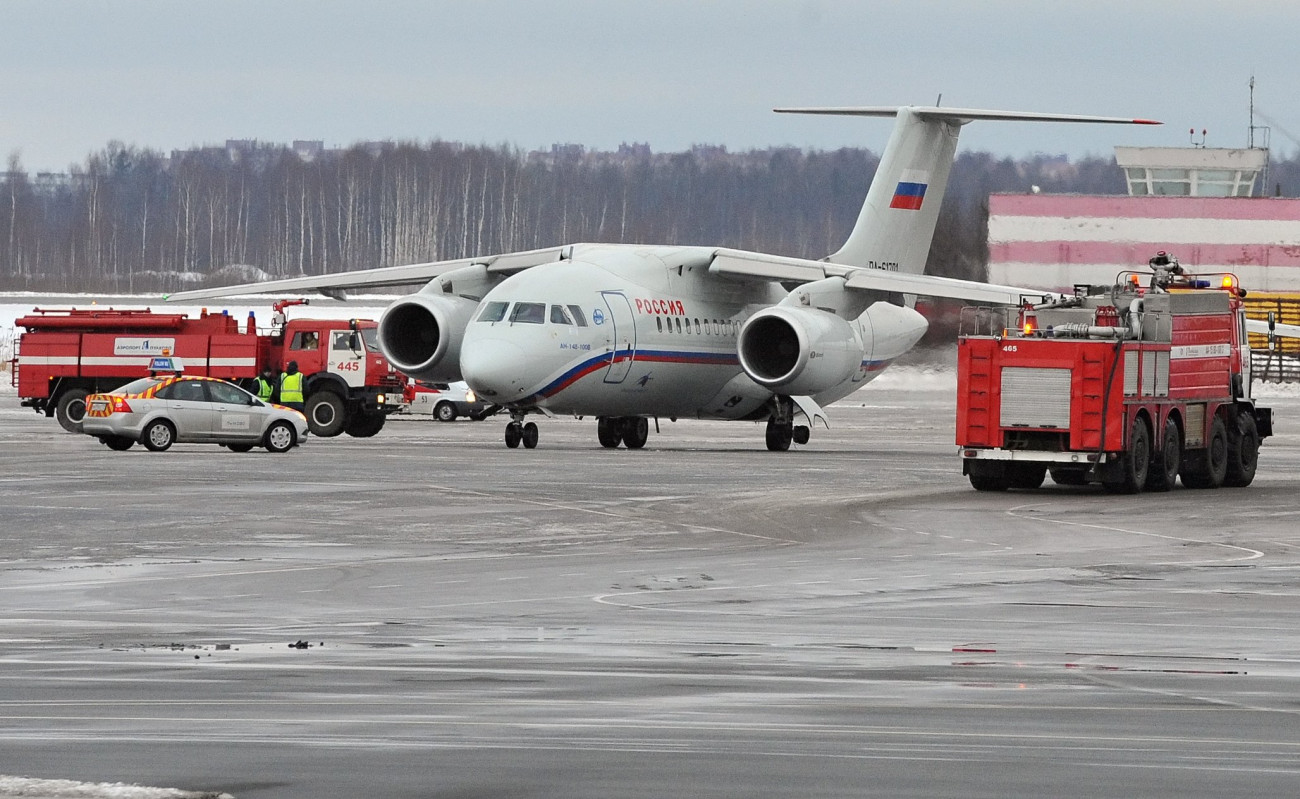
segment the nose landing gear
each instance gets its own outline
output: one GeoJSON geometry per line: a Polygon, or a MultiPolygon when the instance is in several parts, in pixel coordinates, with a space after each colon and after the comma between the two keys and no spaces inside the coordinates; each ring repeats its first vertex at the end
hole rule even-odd
{"type": "Polygon", "coordinates": [[[516,449],[522,443],[526,449],[533,449],[537,447],[539,436],[539,428],[534,422],[523,423],[521,415],[507,424],[504,435],[504,440],[507,448],[516,449]]]}

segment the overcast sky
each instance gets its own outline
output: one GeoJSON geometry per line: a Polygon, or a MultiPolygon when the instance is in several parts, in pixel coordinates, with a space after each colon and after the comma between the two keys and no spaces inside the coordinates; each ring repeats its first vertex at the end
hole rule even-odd
{"type": "Polygon", "coordinates": [[[0,0],[0,159],[17,153],[25,170],[63,170],[114,140],[166,151],[241,137],[275,143],[308,138],[336,147],[371,139],[444,140],[541,148],[560,141],[609,150],[624,142],[645,142],[660,153],[715,143],[736,150],[774,146],[884,148],[889,121],[774,115],[772,106],[901,104],[953,106],[1146,117],[1165,121],[1163,128],[981,122],[964,130],[961,147],[1017,157],[1036,152],[1110,156],[1115,145],[1187,145],[1189,128],[1207,129],[1210,146],[1246,146],[1250,76],[1256,76],[1256,124],[1273,124],[1273,148],[1290,156],[1300,129],[1300,2],[1285,0],[870,1],[828,0],[451,0],[221,0],[0,0]]]}

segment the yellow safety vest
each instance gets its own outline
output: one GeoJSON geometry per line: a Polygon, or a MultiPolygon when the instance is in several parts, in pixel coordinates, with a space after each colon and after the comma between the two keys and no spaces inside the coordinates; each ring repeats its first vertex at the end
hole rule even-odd
{"type": "Polygon", "coordinates": [[[264,378],[259,376],[257,379],[257,396],[260,400],[269,402],[274,392],[274,388],[271,382],[264,378]]]}
{"type": "Polygon", "coordinates": [[[301,372],[291,374],[284,374],[281,376],[280,399],[282,403],[304,403],[303,386],[303,376],[301,372]]]}

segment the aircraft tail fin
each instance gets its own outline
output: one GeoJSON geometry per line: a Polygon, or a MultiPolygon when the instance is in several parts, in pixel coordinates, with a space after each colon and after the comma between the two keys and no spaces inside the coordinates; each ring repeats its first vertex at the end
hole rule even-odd
{"type": "Polygon", "coordinates": [[[854,108],[777,108],[776,112],[787,113],[893,117],[897,120],[857,221],[843,247],[825,259],[832,263],[916,274],[923,272],[954,158],[961,125],[975,120],[1091,122],[1118,124],[1161,124],[1153,121],[1127,118],[932,107],[858,107],[854,108]]]}

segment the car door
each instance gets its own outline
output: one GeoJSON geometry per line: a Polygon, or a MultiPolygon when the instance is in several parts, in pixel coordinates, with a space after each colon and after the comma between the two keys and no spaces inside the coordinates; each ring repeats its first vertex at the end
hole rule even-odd
{"type": "Polygon", "coordinates": [[[165,401],[164,415],[176,426],[176,441],[181,442],[199,442],[209,440],[212,432],[211,407],[203,380],[181,379],[158,391],[156,397],[165,401]]]}
{"type": "Polygon", "coordinates": [[[209,381],[207,386],[212,402],[212,440],[221,443],[255,443],[261,438],[265,425],[265,405],[254,405],[255,399],[252,395],[227,382],[209,381]]]}

